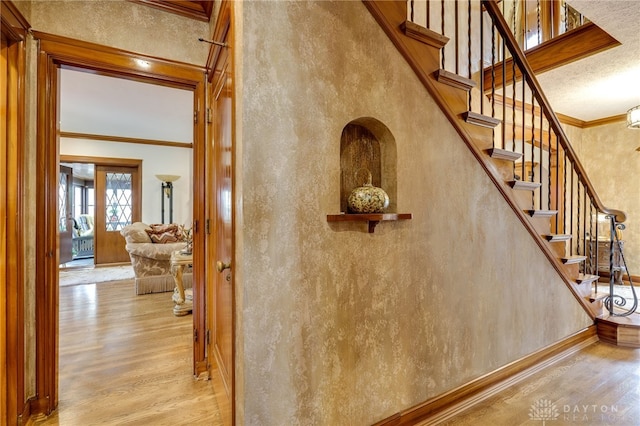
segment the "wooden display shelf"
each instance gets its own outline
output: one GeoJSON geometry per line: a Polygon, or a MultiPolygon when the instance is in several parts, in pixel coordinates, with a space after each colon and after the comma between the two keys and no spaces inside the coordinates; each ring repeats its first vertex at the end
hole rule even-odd
{"type": "Polygon", "coordinates": [[[382,213],[356,214],[342,213],[340,214],[327,214],[327,222],[368,222],[368,232],[373,233],[377,224],[382,221],[395,221],[412,219],[412,213],[382,213]]]}

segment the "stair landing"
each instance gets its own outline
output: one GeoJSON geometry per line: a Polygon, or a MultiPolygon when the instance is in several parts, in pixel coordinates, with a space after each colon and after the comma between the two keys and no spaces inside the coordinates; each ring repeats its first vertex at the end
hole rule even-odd
{"type": "Polygon", "coordinates": [[[600,339],[605,342],[620,346],[636,348],[640,348],[640,314],[637,312],[625,317],[619,317],[611,316],[596,319],[597,333],[600,339]]]}

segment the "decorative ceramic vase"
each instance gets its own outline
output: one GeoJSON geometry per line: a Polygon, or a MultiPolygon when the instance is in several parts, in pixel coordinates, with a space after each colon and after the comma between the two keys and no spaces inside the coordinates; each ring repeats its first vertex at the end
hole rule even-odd
{"type": "Polygon", "coordinates": [[[386,192],[381,188],[373,186],[372,183],[371,173],[367,170],[365,170],[367,174],[367,181],[361,186],[353,189],[348,199],[348,208],[351,213],[382,213],[389,204],[389,198],[386,192]]]}

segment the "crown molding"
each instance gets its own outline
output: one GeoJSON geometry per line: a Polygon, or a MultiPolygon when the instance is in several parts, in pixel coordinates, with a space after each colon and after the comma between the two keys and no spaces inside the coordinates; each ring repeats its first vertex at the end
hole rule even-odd
{"type": "Polygon", "coordinates": [[[192,0],[188,1],[170,0],[127,0],[133,3],[141,4],[196,20],[207,22],[209,22],[212,14],[214,1],[208,0],[210,1],[202,1],[192,0]]]}

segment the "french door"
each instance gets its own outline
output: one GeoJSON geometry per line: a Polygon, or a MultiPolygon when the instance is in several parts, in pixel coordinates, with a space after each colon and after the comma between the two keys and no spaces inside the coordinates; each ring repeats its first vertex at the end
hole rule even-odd
{"type": "Polygon", "coordinates": [[[59,232],[58,236],[59,240],[59,264],[70,262],[73,258],[72,246],[73,230],[72,193],[73,169],[65,166],[60,166],[58,197],[58,226],[59,232]]]}
{"type": "Polygon", "coordinates": [[[95,265],[129,262],[130,258],[125,248],[125,241],[120,232],[124,227],[140,220],[141,216],[141,185],[138,167],[103,165],[95,165],[95,185],[96,203],[94,232],[95,260],[95,265]]]}

